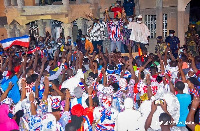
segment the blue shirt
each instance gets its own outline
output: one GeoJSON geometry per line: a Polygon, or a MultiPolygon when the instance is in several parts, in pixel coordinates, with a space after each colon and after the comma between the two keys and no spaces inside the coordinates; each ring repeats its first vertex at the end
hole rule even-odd
{"type": "Polygon", "coordinates": [[[177,50],[178,49],[178,45],[180,42],[179,38],[175,36],[174,37],[168,36],[165,41],[166,43],[170,43],[170,49],[173,50],[177,50]]]}
{"type": "Polygon", "coordinates": [[[177,97],[180,104],[180,114],[179,121],[177,125],[177,126],[181,127],[186,126],[185,124],[187,116],[189,112],[188,106],[191,104],[191,95],[189,94],[177,94],[176,97],[177,97]]]}
{"type": "Polygon", "coordinates": [[[9,90],[8,96],[9,98],[13,98],[12,99],[15,104],[20,100],[20,97],[21,99],[18,85],[17,81],[18,83],[18,77],[15,75],[10,79],[5,80],[5,82],[1,83],[1,88],[2,86],[3,91],[6,91],[9,85],[9,82],[12,82],[13,86],[14,85],[10,91],[9,90]]]}
{"type": "Polygon", "coordinates": [[[134,12],[133,8],[135,7],[135,4],[133,0],[130,0],[130,2],[128,2],[125,0],[125,3],[124,1],[123,6],[125,10],[126,16],[132,16],[133,14],[133,10],[134,12]]]}

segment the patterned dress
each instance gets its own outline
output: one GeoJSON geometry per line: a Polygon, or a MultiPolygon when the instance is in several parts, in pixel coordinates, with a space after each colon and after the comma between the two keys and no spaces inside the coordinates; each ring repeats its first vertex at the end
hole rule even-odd
{"type": "Polygon", "coordinates": [[[119,21],[115,21],[115,22],[111,20],[112,21],[107,22],[108,28],[109,36],[112,41],[122,41],[123,40],[123,36],[120,29],[123,25],[123,22],[121,18],[119,21]]]}
{"type": "Polygon", "coordinates": [[[129,40],[131,33],[131,29],[124,28],[122,32],[123,34],[123,44],[127,45],[131,44],[131,46],[133,46],[133,45],[132,41],[130,44],[130,40],[129,40]]]}
{"type": "Polygon", "coordinates": [[[106,31],[105,33],[106,23],[104,22],[99,22],[101,23],[96,23],[92,26],[94,27],[90,26],[87,31],[88,39],[88,40],[92,42],[92,41],[96,41],[105,40],[106,38],[106,33],[105,35],[106,31]],[[89,31],[90,29],[90,33],[89,31]]]}

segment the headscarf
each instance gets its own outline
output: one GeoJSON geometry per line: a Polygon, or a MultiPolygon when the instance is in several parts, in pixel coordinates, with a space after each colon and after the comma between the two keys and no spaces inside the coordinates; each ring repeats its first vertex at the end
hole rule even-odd
{"type": "Polygon", "coordinates": [[[133,108],[133,100],[130,98],[126,98],[124,101],[124,103],[125,109],[129,109],[133,108]]]}
{"type": "Polygon", "coordinates": [[[71,110],[71,114],[76,116],[79,117],[83,116],[84,109],[81,104],[76,104],[78,105],[73,106],[71,110]]]}
{"type": "Polygon", "coordinates": [[[7,131],[17,129],[18,131],[19,128],[16,122],[15,121],[15,120],[9,118],[8,116],[9,110],[9,106],[5,104],[1,105],[0,106],[0,113],[1,111],[0,116],[0,129],[4,131],[7,131]]]}
{"type": "Polygon", "coordinates": [[[59,96],[52,96],[51,98],[50,96],[51,104],[51,108],[54,109],[59,109],[61,106],[61,97],[59,96]]]}

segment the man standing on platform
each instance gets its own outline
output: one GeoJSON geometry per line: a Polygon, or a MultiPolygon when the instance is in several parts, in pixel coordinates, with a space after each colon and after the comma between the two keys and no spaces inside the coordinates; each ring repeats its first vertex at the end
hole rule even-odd
{"type": "Polygon", "coordinates": [[[123,38],[122,32],[121,31],[123,28],[123,19],[122,19],[117,16],[115,17],[117,18],[111,19],[110,18],[108,13],[106,10],[105,19],[107,22],[108,30],[111,42],[111,52],[113,52],[116,48],[117,46],[117,49],[120,53],[121,51],[121,45],[123,38]]]}
{"type": "MultiPolygon", "coordinates": [[[[140,45],[141,49],[144,49],[145,45],[149,43],[148,40],[148,36],[150,36],[150,32],[148,28],[142,21],[142,15],[139,15],[137,18],[137,22],[129,22],[128,29],[132,29],[131,36],[130,35],[130,40],[134,41],[135,43],[140,45]]],[[[138,51],[137,47],[135,51],[137,52],[138,51]]]]}
{"type": "Polygon", "coordinates": [[[87,31],[87,33],[89,41],[91,41],[94,47],[94,52],[95,50],[98,54],[98,48],[96,47],[101,46],[101,51],[103,51],[103,48],[102,44],[104,39],[105,41],[105,30],[104,30],[106,26],[105,22],[100,22],[99,19],[95,18],[94,20],[91,16],[88,15],[90,19],[94,21],[93,22],[92,26],[89,27],[87,31]]]}
{"type": "Polygon", "coordinates": [[[165,40],[165,41],[170,48],[174,57],[177,58],[178,56],[178,51],[180,47],[180,41],[178,37],[174,36],[175,31],[173,30],[169,30],[169,35],[165,40]]]}
{"type": "Polygon", "coordinates": [[[134,15],[135,5],[134,0],[124,0],[123,6],[125,10],[126,16],[129,17],[134,15]]]}

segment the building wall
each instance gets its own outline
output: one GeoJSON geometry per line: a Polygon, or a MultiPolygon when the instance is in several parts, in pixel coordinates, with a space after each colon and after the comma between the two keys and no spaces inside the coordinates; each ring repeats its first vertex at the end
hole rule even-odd
{"type": "Polygon", "coordinates": [[[5,11],[4,0],[0,0],[0,17],[7,15],[5,13],[5,11]]]}
{"type": "Polygon", "coordinates": [[[1,28],[0,29],[0,40],[6,39],[7,37],[7,32],[5,28],[3,27],[1,28]]]}
{"type": "MultiPolygon", "coordinates": [[[[163,0],[163,14],[167,14],[167,35],[169,35],[169,30],[175,30],[175,34],[177,37],[178,33],[178,29],[177,22],[178,24],[177,15],[177,2],[179,1],[175,0],[163,0]]],[[[147,0],[140,0],[140,12],[143,16],[144,17],[146,15],[154,15],[158,14],[156,12],[156,0],[148,0],[148,2],[147,4],[147,0]]],[[[153,52],[154,54],[156,43],[156,38],[152,38],[154,39],[150,39],[149,42],[150,45],[148,49],[149,52],[153,52]]],[[[159,32],[163,32],[161,27],[161,31],[156,31],[159,32]]]]}
{"type": "MultiPolygon", "coordinates": [[[[156,8],[156,0],[140,0],[140,9],[152,8],[156,8]]],[[[172,7],[177,6],[178,2],[178,0],[163,0],[163,7],[172,7]]]]}
{"type": "Polygon", "coordinates": [[[172,7],[177,6],[178,2],[178,0],[163,0],[163,7],[172,7]]]}
{"type": "MultiPolygon", "coordinates": [[[[5,11],[4,0],[0,0],[0,17],[2,17],[6,16],[5,11]]],[[[0,27],[0,40],[6,39],[7,37],[7,32],[5,28],[4,27],[0,27]]]]}
{"type": "Polygon", "coordinates": [[[24,0],[25,4],[25,6],[35,6],[35,0],[24,0]]]}
{"type": "Polygon", "coordinates": [[[141,0],[139,1],[140,3],[140,8],[141,10],[146,9],[156,8],[156,0],[141,0]]]}
{"type": "MultiPolygon", "coordinates": [[[[106,8],[108,8],[113,4],[111,3],[116,3],[116,0],[99,0],[99,3],[101,8],[100,12],[104,12],[106,8]]],[[[121,4],[123,5],[124,0],[121,0],[121,4]]]]}
{"type": "Polygon", "coordinates": [[[167,14],[168,23],[167,27],[168,26],[167,28],[168,30],[167,34],[169,35],[169,30],[174,30],[175,32],[176,37],[177,35],[178,30],[177,23],[177,7],[166,7],[164,8],[163,9],[163,14],[167,14]]]}

